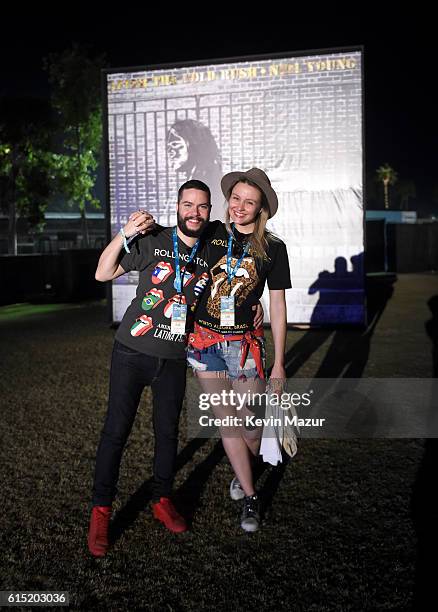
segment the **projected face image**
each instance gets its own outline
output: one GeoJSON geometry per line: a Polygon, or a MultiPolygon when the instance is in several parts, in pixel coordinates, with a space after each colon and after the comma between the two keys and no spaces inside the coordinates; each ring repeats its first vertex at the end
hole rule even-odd
{"type": "Polygon", "coordinates": [[[176,133],[176,131],[172,128],[169,132],[167,143],[167,151],[168,157],[170,164],[174,170],[179,170],[188,160],[188,149],[187,144],[183,137],[176,133]]]}

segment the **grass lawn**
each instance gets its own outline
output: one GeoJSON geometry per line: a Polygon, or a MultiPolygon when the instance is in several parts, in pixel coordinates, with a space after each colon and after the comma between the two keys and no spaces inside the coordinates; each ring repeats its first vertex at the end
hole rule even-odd
{"type": "MultiPolygon", "coordinates": [[[[106,558],[97,561],[89,556],[86,544],[95,453],[106,407],[109,366],[114,331],[108,327],[104,302],[69,305],[19,305],[0,308],[1,473],[2,509],[0,516],[2,590],[69,591],[71,608],[85,610],[276,610],[318,611],[411,610],[418,556],[428,551],[428,527],[433,524],[436,498],[429,493],[436,484],[436,447],[428,447],[424,440],[301,440],[296,458],[277,468],[265,464],[257,484],[265,504],[263,526],[256,534],[245,534],[239,527],[240,505],[227,496],[231,470],[218,439],[188,439],[183,414],[176,481],[176,503],[190,518],[191,531],[178,535],[171,534],[152,518],[149,506],[153,444],[150,393],[146,388],[122,464],[112,529],[114,544],[106,558]]],[[[336,342],[333,360],[347,361],[342,347],[348,346],[348,362],[369,377],[432,377],[432,346],[423,326],[430,317],[426,300],[438,292],[438,279],[429,275],[400,276],[369,337],[360,332],[289,331],[287,345],[291,375],[314,376],[336,342]],[[355,357],[350,347],[359,346],[355,357]]]]}

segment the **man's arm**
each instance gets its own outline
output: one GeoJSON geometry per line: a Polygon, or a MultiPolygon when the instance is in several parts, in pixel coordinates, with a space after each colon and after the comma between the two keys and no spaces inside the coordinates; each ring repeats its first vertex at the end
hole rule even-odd
{"type": "Polygon", "coordinates": [[[274,363],[271,374],[271,378],[276,379],[285,379],[286,375],[284,365],[284,360],[286,337],[286,326],[287,316],[284,288],[277,290],[270,290],[270,320],[275,352],[274,363]]]}
{"type": "MultiPolygon", "coordinates": [[[[120,253],[124,246],[123,238],[120,231],[106,247],[100,256],[95,275],[96,280],[104,282],[113,280],[125,273],[124,268],[118,263],[120,258],[120,253]]],[[[128,239],[138,233],[144,233],[148,228],[154,224],[154,220],[152,216],[143,212],[137,212],[132,214],[123,229],[126,237],[128,239]]]]}

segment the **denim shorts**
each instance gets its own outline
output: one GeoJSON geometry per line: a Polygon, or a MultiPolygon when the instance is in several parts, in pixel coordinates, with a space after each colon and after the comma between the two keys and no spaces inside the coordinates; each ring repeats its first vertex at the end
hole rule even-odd
{"type": "MultiPolygon", "coordinates": [[[[250,378],[259,378],[255,361],[249,349],[243,368],[240,367],[242,344],[240,340],[220,342],[205,349],[198,350],[194,348],[189,348],[187,352],[187,361],[194,371],[210,371],[227,372],[230,379],[243,381],[250,378]]],[[[262,337],[256,338],[260,344],[262,359],[262,367],[264,372],[266,363],[265,352],[265,339],[262,337]]]]}

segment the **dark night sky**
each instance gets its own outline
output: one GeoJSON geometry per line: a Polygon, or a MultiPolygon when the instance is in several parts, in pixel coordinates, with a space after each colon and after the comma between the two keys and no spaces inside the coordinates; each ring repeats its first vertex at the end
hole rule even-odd
{"type": "Polygon", "coordinates": [[[417,206],[422,213],[438,212],[438,199],[433,203],[433,194],[438,188],[438,153],[437,104],[435,98],[436,70],[438,66],[437,37],[432,31],[434,22],[431,15],[418,16],[404,13],[400,9],[368,15],[355,14],[349,22],[341,18],[342,10],[340,5],[333,6],[331,11],[319,14],[315,5],[311,22],[309,16],[298,16],[292,8],[288,18],[283,10],[273,18],[263,17],[259,23],[243,17],[194,18],[193,8],[189,18],[178,15],[170,23],[167,16],[173,9],[163,9],[162,14],[148,11],[139,16],[131,4],[126,16],[91,19],[75,5],[76,13],[60,16],[52,13],[27,15],[25,24],[19,14],[4,16],[0,46],[2,61],[2,76],[0,94],[47,95],[48,89],[41,59],[51,51],[59,51],[76,41],[90,44],[93,51],[106,53],[109,65],[113,68],[285,52],[365,45],[365,134],[366,168],[369,173],[386,161],[397,170],[400,178],[415,180],[417,191],[417,206]]]}

